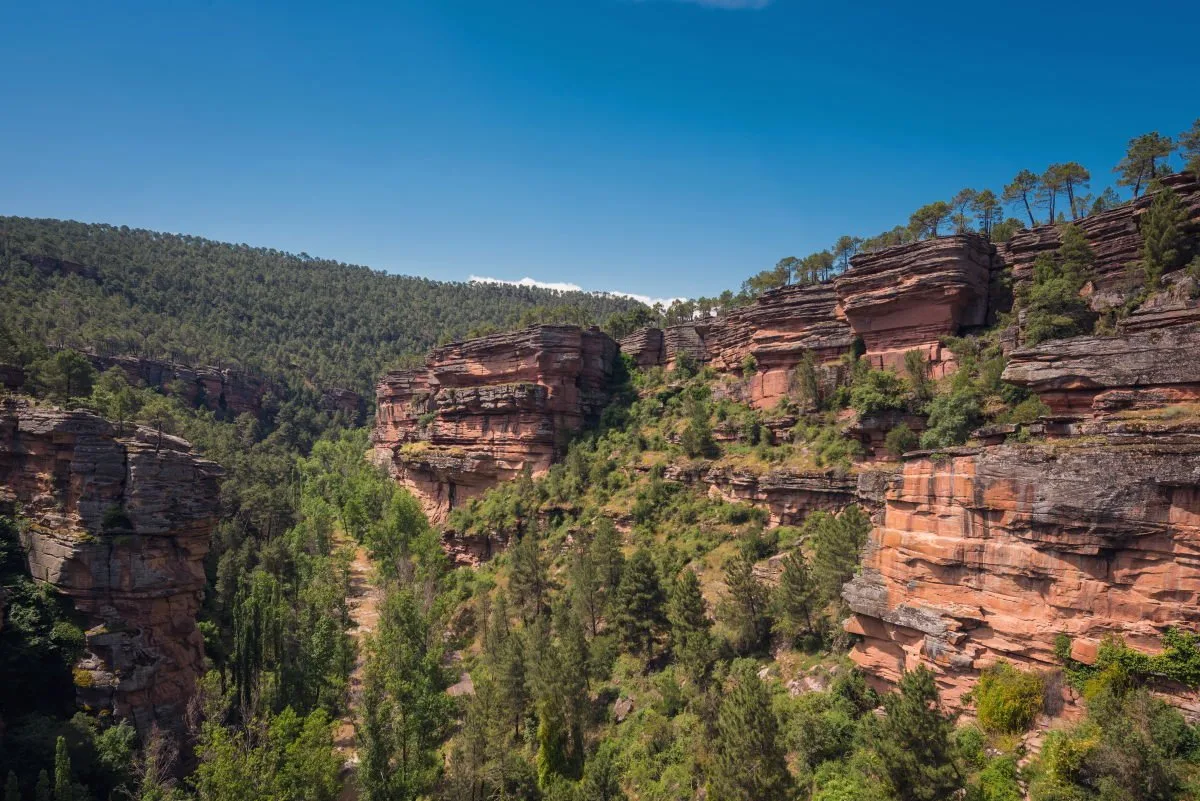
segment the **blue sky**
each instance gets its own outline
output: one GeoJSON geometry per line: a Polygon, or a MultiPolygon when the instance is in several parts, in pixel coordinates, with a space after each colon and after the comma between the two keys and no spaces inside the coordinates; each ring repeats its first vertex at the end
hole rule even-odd
{"type": "Polygon", "coordinates": [[[45,1],[7,4],[1,26],[0,213],[125,224],[304,252],[393,271],[458,281],[473,275],[558,282],[665,297],[716,293],[778,260],[826,247],[841,233],[869,235],[906,221],[912,209],[968,186],[998,188],[1020,169],[1073,158],[1092,169],[1095,191],[1106,185],[1129,137],[1151,129],[1175,135],[1200,114],[1200,2],[957,4],[869,2],[815,4],[793,0],[441,0],[364,3],[45,1]]]}

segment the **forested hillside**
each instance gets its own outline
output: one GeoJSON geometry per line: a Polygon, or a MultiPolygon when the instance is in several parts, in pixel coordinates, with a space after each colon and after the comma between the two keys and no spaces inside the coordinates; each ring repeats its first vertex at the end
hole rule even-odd
{"type": "Polygon", "coordinates": [[[504,285],[452,283],[395,275],[311,256],[125,227],[44,219],[0,217],[0,290],[4,295],[0,322],[11,331],[25,333],[39,344],[200,364],[236,366],[273,377],[295,374],[323,386],[345,386],[366,394],[381,370],[406,356],[419,356],[440,340],[463,336],[477,328],[516,325],[524,315],[597,324],[613,314],[642,306],[639,302],[617,297],[504,285]]]}

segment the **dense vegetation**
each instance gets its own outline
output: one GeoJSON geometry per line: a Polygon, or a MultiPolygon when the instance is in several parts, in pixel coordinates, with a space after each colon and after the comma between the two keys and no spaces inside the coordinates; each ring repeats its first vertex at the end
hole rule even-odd
{"type": "MultiPolygon", "coordinates": [[[[953,203],[919,211],[898,241],[939,234],[947,221],[1002,239],[999,202],[1026,203],[1064,221],[1062,243],[1015,292],[1016,313],[988,332],[948,340],[959,370],[934,381],[922,353],[909,353],[901,370],[877,370],[856,353],[831,366],[803,360],[783,401],[764,411],[740,401],[744,375],[718,375],[682,356],[673,370],[632,371],[597,428],[579,436],[546,478],[512,481],[453,511],[448,528],[506,545],[503,555],[477,569],[451,568],[416,501],[363,459],[367,437],[346,414],[321,411],[313,383],[367,387],[382,367],[450,336],[539,320],[605,323],[613,334],[735,305],[778,283],[827,279],[858,249],[882,245],[846,237],[829,253],[788,261],[737,295],[658,311],[608,298],[422,282],[280,253],[127,229],[4,218],[0,361],[24,365],[36,401],[89,407],[123,426],[138,423],[183,436],[226,468],[201,623],[210,667],[180,741],[157,731],[139,743],[130,725],[74,711],[72,667],[85,640],[67,605],[30,580],[19,544],[20,518],[0,520],[0,583],[6,596],[0,655],[4,801],[335,799],[345,778],[335,736],[353,718],[358,796],[371,801],[521,799],[743,799],[1016,801],[1156,800],[1200,795],[1200,732],[1144,688],[1159,679],[1200,687],[1200,640],[1171,631],[1156,658],[1108,641],[1094,666],[1072,661],[1069,641],[1060,644],[1061,670],[1032,673],[1002,663],[984,672],[970,699],[974,721],[958,720],[943,707],[931,672],[909,671],[893,692],[877,694],[848,662],[842,586],[855,575],[871,522],[861,508],[809,513],[795,525],[772,525],[765,509],[712,496],[695,479],[710,469],[756,475],[778,470],[852,474],[873,444],[861,424],[874,421],[887,432],[875,469],[888,471],[905,451],[963,444],[981,423],[1013,423],[1024,440],[1046,407],[1002,380],[1001,330],[1020,319],[1025,341],[1035,342],[1109,327],[1196,255],[1196,243],[1182,237],[1179,199],[1160,191],[1140,223],[1147,246],[1131,273],[1131,303],[1097,316],[1080,297],[1096,260],[1070,217],[1100,209],[1075,164],[1014,180],[1027,193],[960,193],[953,203]],[[99,374],[75,348],[235,364],[280,378],[284,391],[257,416],[216,414],[129,383],[118,370],[99,374]],[[351,553],[366,550],[382,593],[375,628],[356,645],[349,610],[351,553]],[[1024,742],[1065,681],[1087,702],[1085,719],[1047,735],[1036,757],[1024,742]],[[95,273],[41,268],[20,258],[26,252],[88,265],[95,273]],[[361,694],[349,691],[358,664],[361,694]]],[[[1166,155],[1160,138],[1136,140],[1119,174],[1136,194],[1159,177],[1166,155]]],[[[1200,157],[1200,127],[1178,140],[1191,169],[1200,157]]]]}
{"type": "Polygon", "coordinates": [[[0,326],[23,332],[42,345],[166,359],[196,365],[236,366],[277,379],[288,376],[324,387],[344,386],[366,394],[382,369],[401,360],[422,357],[430,346],[487,326],[510,327],[524,319],[598,323],[614,313],[641,307],[636,301],[606,295],[571,293],[508,285],[447,283],[384,273],[309,256],[117,226],[3,216],[0,220],[0,326]],[[80,275],[53,265],[40,270],[24,259],[25,254],[82,264],[91,269],[80,275]]]}

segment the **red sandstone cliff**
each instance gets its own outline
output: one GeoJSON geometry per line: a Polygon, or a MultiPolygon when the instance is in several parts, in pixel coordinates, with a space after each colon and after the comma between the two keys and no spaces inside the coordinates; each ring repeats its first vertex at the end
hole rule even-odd
{"type": "MultiPolygon", "coordinates": [[[[1073,223],[1081,230],[1096,256],[1095,271],[1096,276],[1092,304],[1097,309],[1121,304],[1131,289],[1127,268],[1141,259],[1142,239],[1138,230],[1138,220],[1152,202],[1154,194],[1148,194],[1133,202],[1105,212],[1090,215],[1073,223]]],[[[1060,245],[1060,225],[1043,225],[1018,232],[1006,243],[999,246],[999,258],[1010,268],[1016,281],[1029,280],[1035,259],[1041,254],[1054,251],[1060,245]]],[[[1193,234],[1200,233],[1200,180],[1186,172],[1163,177],[1162,183],[1178,193],[1188,208],[1191,222],[1188,231],[1193,234]]]]}
{"type": "MultiPolygon", "coordinates": [[[[1200,344],[1200,328],[1191,325],[1112,337],[1077,337],[1015,352],[1003,377],[1036,392],[1054,411],[1042,428],[1048,437],[1037,443],[960,449],[908,461],[886,490],[880,523],[870,535],[861,574],[843,589],[853,614],[845,627],[862,638],[851,653],[854,660],[880,682],[894,682],[902,671],[923,662],[934,669],[950,703],[958,703],[983,668],[1001,659],[1032,668],[1055,667],[1054,640],[1061,633],[1073,638],[1075,658],[1090,663],[1103,636],[1116,633],[1134,647],[1154,648],[1167,626],[1200,626],[1200,377],[1193,355],[1200,344]]],[[[1191,693],[1175,693],[1170,700],[1198,712],[1191,693]]]]}
{"type": "Polygon", "coordinates": [[[167,361],[126,355],[112,356],[89,355],[89,359],[98,370],[103,371],[115,367],[119,368],[132,385],[144,385],[166,394],[176,394],[186,403],[219,412],[259,414],[262,410],[262,401],[267,392],[275,389],[267,379],[246,372],[209,366],[194,367],[167,361]]]}
{"type": "Polygon", "coordinates": [[[33,577],[70,598],[86,624],[86,652],[75,672],[79,701],[90,708],[130,717],[143,733],[153,724],[176,729],[202,669],[203,643],[195,622],[205,581],[202,563],[218,513],[218,465],[194,456],[187,442],[140,427],[121,433],[112,424],[88,412],[59,410],[7,399],[0,406],[0,506],[24,518],[23,539],[33,577]]]}
{"type": "Polygon", "coordinates": [[[375,458],[421,499],[431,519],[439,523],[453,506],[527,470],[536,476],[545,472],[565,445],[568,436],[598,414],[607,402],[616,350],[615,342],[596,329],[585,330],[574,326],[536,326],[519,331],[482,337],[433,349],[422,369],[390,372],[377,386],[378,411],[373,436],[375,458]]]}

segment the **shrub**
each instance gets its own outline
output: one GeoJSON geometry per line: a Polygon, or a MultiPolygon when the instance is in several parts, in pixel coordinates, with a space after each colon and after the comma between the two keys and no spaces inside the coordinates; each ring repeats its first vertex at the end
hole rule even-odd
{"type": "Polygon", "coordinates": [[[905,408],[907,387],[903,379],[891,370],[869,370],[855,380],[850,393],[850,406],[863,416],[873,415],[886,411],[905,408]]]}
{"type": "Polygon", "coordinates": [[[888,453],[894,457],[900,457],[906,452],[915,450],[919,444],[919,437],[905,423],[901,423],[889,431],[885,438],[885,447],[888,453]]]}
{"type": "Polygon", "coordinates": [[[921,436],[920,443],[922,448],[933,449],[962,444],[966,441],[972,429],[980,423],[981,415],[978,399],[974,390],[969,387],[960,387],[946,394],[937,396],[930,404],[928,423],[929,427],[921,436]]]}
{"type": "Polygon", "coordinates": [[[1062,242],[1055,256],[1044,254],[1034,262],[1032,283],[1023,286],[1017,296],[1025,313],[1025,341],[1030,345],[1051,339],[1067,337],[1090,332],[1096,316],[1080,293],[1086,283],[1090,280],[1095,257],[1081,231],[1076,226],[1066,226],[1062,233],[1062,242]]]}
{"type": "Polygon", "coordinates": [[[750,378],[757,372],[758,368],[757,362],[755,356],[752,354],[747,354],[742,361],[741,365],[742,373],[745,378],[750,378]]]}
{"type": "Polygon", "coordinates": [[[979,721],[988,731],[1012,734],[1026,731],[1041,710],[1043,703],[1044,681],[1038,673],[1019,670],[1007,663],[1001,662],[982,673],[974,691],[979,721]]]}

